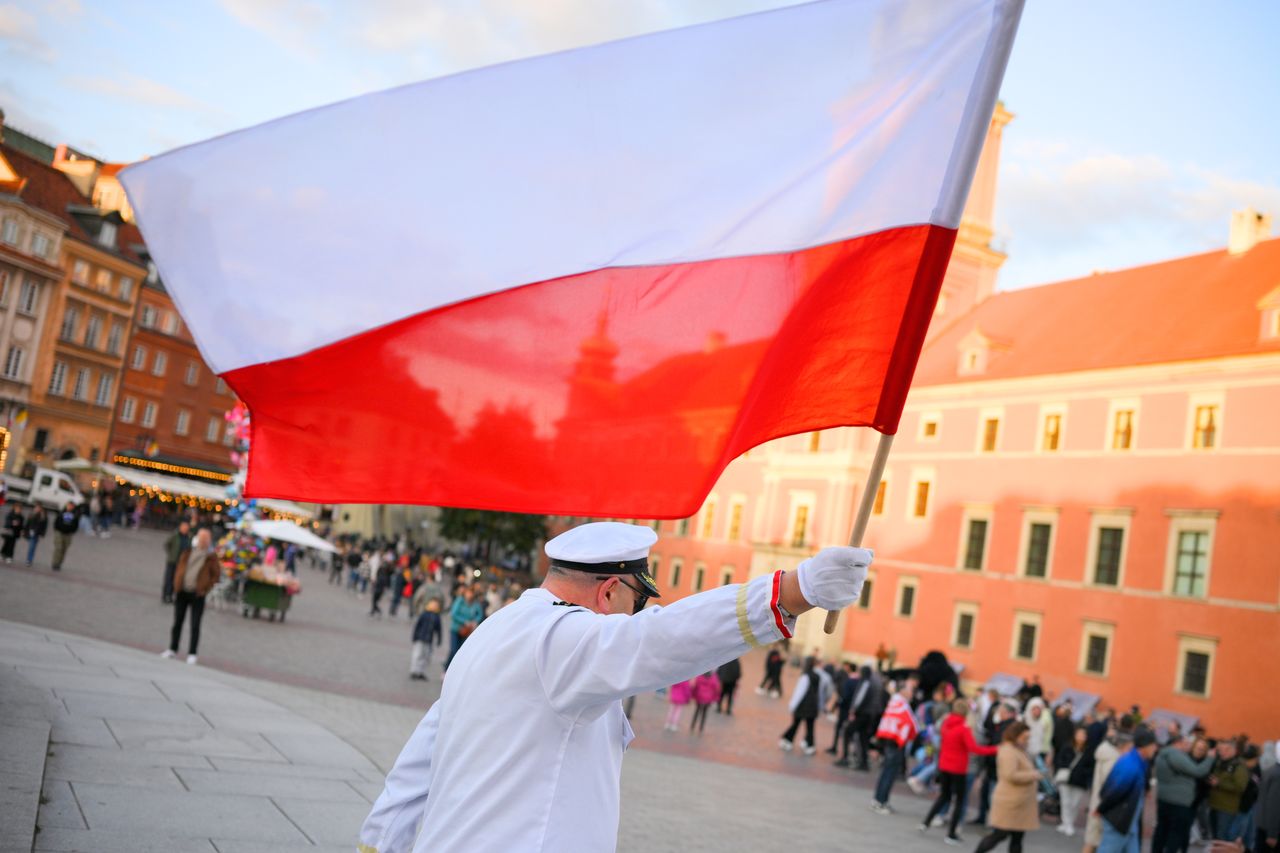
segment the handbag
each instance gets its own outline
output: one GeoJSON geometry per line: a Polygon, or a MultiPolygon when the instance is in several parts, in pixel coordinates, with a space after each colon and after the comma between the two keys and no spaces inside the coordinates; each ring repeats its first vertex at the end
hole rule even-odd
{"type": "Polygon", "coordinates": [[[1054,782],[1059,785],[1067,783],[1070,777],[1070,768],[1059,768],[1054,775],[1054,782]]]}
{"type": "Polygon", "coordinates": [[[458,634],[461,639],[465,639],[471,635],[477,627],[477,623],[473,621],[470,621],[463,624],[458,630],[458,634]]]}

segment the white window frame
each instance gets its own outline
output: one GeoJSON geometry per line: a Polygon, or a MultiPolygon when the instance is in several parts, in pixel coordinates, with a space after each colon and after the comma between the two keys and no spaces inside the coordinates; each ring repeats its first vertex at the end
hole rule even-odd
{"type": "Polygon", "coordinates": [[[117,321],[113,320],[109,328],[106,346],[106,351],[113,355],[119,354],[120,349],[124,338],[124,328],[122,324],[117,321]]]}
{"type": "Polygon", "coordinates": [[[940,437],[942,422],[942,413],[939,411],[930,411],[928,412],[922,412],[919,416],[917,427],[917,440],[921,443],[936,443],[940,437]],[[935,423],[935,430],[934,435],[930,436],[926,435],[925,430],[925,424],[929,422],[935,423]]]}
{"type": "Polygon", "coordinates": [[[1005,419],[1005,412],[1003,407],[988,407],[980,410],[977,425],[977,439],[975,443],[975,452],[979,454],[993,454],[1001,452],[1004,435],[1005,419]],[[993,448],[989,451],[984,449],[986,422],[994,418],[997,422],[996,436],[993,448]]]}
{"type": "Polygon", "coordinates": [[[132,397],[125,397],[122,402],[119,419],[122,423],[133,423],[136,412],[137,400],[132,397]]]}
{"type": "Polygon", "coordinates": [[[88,262],[82,259],[76,259],[72,265],[72,281],[81,285],[88,285],[89,283],[91,270],[88,262]]]}
{"type": "Polygon", "coordinates": [[[1053,454],[1060,453],[1064,450],[1067,422],[1067,405],[1063,403],[1054,403],[1040,406],[1038,420],[1038,430],[1036,438],[1036,452],[1043,454],[1053,454]],[[1049,416],[1059,416],[1058,447],[1051,450],[1047,448],[1045,441],[1045,432],[1049,416]]]}
{"type": "Polygon", "coordinates": [[[897,580],[893,614],[895,618],[906,620],[914,620],[918,614],[920,601],[919,597],[920,591],[919,577],[912,575],[900,575],[897,580]],[[902,607],[904,595],[904,590],[909,587],[913,589],[911,614],[907,615],[902,614],[902,607]]]}
{"type": "Polygon", "coordinates": [[[39,231],[34,231],[31,238],[31,250],[33,255],[46,260],[50,257],[52,246],[52,241],[47,234],[39,231]]]}
{"type": "Polygon", "coordinates": [[[117,227],[114,222],[104,221],[101,224],[97,242],[102,246],[112,249],[116,248],[117,227]]]}
{"type": "Polygon", "coordinates": [[[1053,577],[1053,561],[1060,512],[1058,508],[1048,507],[1024,508],[1016,574],[1021,578],[1033,581],[1047,581],[1053,577]],[[1044,578],[1028,575],[1026,569],[1031,543],[1030,536],[1032,524],[1048,524],[1050,528],[1048,551],[1046,558],[1044,578]]]}
{"type": "Polygon", "coordinates": [[[224,379],[219,376],[216,385],[216,394],[227,394],[229,390],[229,387],[224,379]]]}
{"type": "Polygon", "coordinates": [[[193,360],[189,360],[184,377],[184,384],[194,387],[199,384],[199,371],[200,367],[199,362],[193,360]]]}
{"type": "Polygon", "coordinates": [[[12,283],[10,272],[6,270],[0,270],[0,308],[8,308],[12,283]]]}
{"type": "Polygon", "coordinates": [[[140,344],[136,344],[131,355],[130,365],[131,369],[138,370],[145,370],[147,362],[147,351],[146,347],[140,344]]]}
{"type": "Polygon", "coordinates": [[[1141,410],[1139,398],[1125,398],[1123,399],[1114,399],[1109,402],[1107,419],[1105,427],[1104,446],[1106,452],[1122,454],[1133,452],[1137,448],[1141,410]],[[1131,410],[1133,414],[1131,428],[1130,444],[1128,448],[1116,448],[1114,442],[1116,419],[1117,413],[1124,410],[1131,410]]]}
{"type": "Polygon", "coordinates": [[[94,277],[94,286],[99,292],[106,293],[110,292],[113,281],[112,271],[104,267],[100,267],[94,277]]]}
{"type": "Polygon", "coordinates": [[[1037,661],[1043,633],[1043,614],[1035,611],[1015,610],[1014,614],[1010,653],[1010,659],[1018,662],[1033,663],[1037,661]],[[1034,646],[1031,658],[1025,658],[1018,655],[1019,642],[1023,625],[1032,625],[1036,628],[1034,646]]]}
{"type": "Polygon", "coordinates": [[[158,411],[158,407],[156,403],[148,401],[144,403],[142,415],[140,423],[145,428],[154,428],[157,421],[158,411]]]}
{"type": "Polygon", "coordinates": [[[1131,527],[1132,510],[1124,508],[1092,509],[1091,514],[1088,544],[1086,554],[1086,568],[1083,580],[1085,586],[1095,589],[1118,590],[1124,589],[1127,571],[1127,556],[1131,541],[1131,527]],[[1097,559],[1097,550],[1099,538],[1099,530],[1104,527],[1118,527],[1124,530],[1118,570],[1117,584],[1113,585],[1096,583],[1097,559]]]}
{"type": "Polygon", "coordinates": [[[59,340],[67,342],[74,342],[76,337],[76,333],[79,323],[79,307],[69,304],[65,307],[58,335],[59,340]]]}
{"type": "Polygon", "coordinates": [[[701,592],[705,588],[706,572],[706,567],[704,563],[699,561],[695,565],[695,571],[692,590],[693,593],[701,592]]]}
{"type": "Polygon", "coordinates": [[[86,324],[82,343],[86,348],[97,349],[102,330],[102,318],[100,315],[90,312],[86,324]]]}
{"type": "Polygon", "coordinates": [[[1187,414],[1187,426],[1184,446],[1186,450],[1196,453],[1214,453],[1222,449],[1225,430],[1225,393],[1219,392],[1203,392],[1190,395],[1188,399],[1187,414]],[[1208,448],[1198,448],[1194,446],[1196,427],[1196,409],[1203,406],[1213,406],[1217,408],[1215,424],[1214,445],[1208,448]]]}
{"type": "Polygon", "coordinates": [[[670,558],[670,566],[668,572],[669,587],[678,591],[680,578],[683,566],[683,558],[677,557],[670,558]]]}
{"type": "Polygon", "coordinates": [[[117,293],[119,299],[126,302],[131,300],[136,282],[132,277],[123,275],[118,278],[117,285],[117,293]]]}
{"type": "Polygon", "coordinates": [[[16,246],[20,240],[20,231],[17,220],[12,217],[4,219],[3,227],[0,231],[0,239],[9,245],[16,246]]]}
{"type": "Polygon", "coordinates": [[[976,646],[976,638],[978,627],[979,604],[971,601],[956,601],[953,611],[953,617],[949,639],[950,648],[961,650],[970,651],[976,646]],[[962,615],[969,615],[973,621],[968,644],[964,645],[959,644],[958,631],[962,615]]]}
{"type": "Polygon", "coordinates": [[[697,519],[697,537],[703,539],[713,539],[715,534],[715,515],[718,508],[718,499],[715,493],[708,495],[702,507],[699,511],[697,519]]]}
{"type": "Polygon", "coordinates": [[[54,364],[51,371],[49,388],[47,393],[58,396],[65,396],[66,390],[66,380],[69,367],[65,361],[55,360],[54,364]]]}
{"type": "Polygon", "coordinates": [[[158,349],[155,353],[151,372],[154,376],[161,377],[165,375],[167,368],[167,352],[158,349]]]}
{"type": "MultiPolygon", "coordinates": [[[[906,519],[911,522],[926,523],[932,519],[937,499],[936,484],[936,471],[933,467],[924,468],[912,468],[911,483],[906,506],[906,519]],[[915,510],[917,502],[918,487],[920,483],[928,483],[929,487],[925,511],[924,515],[916,515],[915,510]]],[[[886,490],[886,503],[889,496],[886,490]]]]}
{"type": "Polygon", "coordinates": [[[39,295],[39,284],[27,276],[24,276],[20,291],[17,312],[29,316],[35,316],[38,309],[39,295]]]}
{"type": "Polygon", "coordinates": [[[806,548],[813,542],[813,529],[815,518],[816,495],[810,491],[803,491],[791,490],[789,494],[789,505],[784,541],[788,547],[797,548],[806,548]],[[798,514],[801,507],[805,507],[805,524],[801,545],[795,545],[794,533],[798,514]]]}
{"type": "MultiPolygon", "coordinates": [[[[236,440],[235,435],[235,429],[229,422],[225,427],[222,439],[222,444],[225,446],[230,447],[234,445],[236,440]]],[[[653,576],[658,577],[655,573],[653,576]]]]}
{"type": "Polygon", "coordinates": [[[142,305],[140,310],[139,319],[139,325],[144,328],[153,329],[156,327],[158,319],[158,313],[156,308],[151,305],[142,305]]]}
{"type": "Polygon", "coordinates": [[[875,594],[877,574],[875,570],[869,570],[857,602],[855,606],[864,611],[869,611],[871,603],[871,596],[866,592],[870,589],[871,594],[875,594]]]}
{"type": "Polygon", "coordinates": [[[176,312],[169,312],[167,311],[162,313],[162,331],[167,334],[176,336],[179,332],[181,327],[181,321],[176,312]]]}
{"type": "Polygon", "coordinates": [[[82,367],[76,369],[75,378],[73,382],[71,395],[72,399],[79,401],[88,401],[88,387],[91,381],[91,372],[88,368],[82,367]]]}
{"type": "Polygon", "coordinates": [[[1084,620],[1082,628],[1079,657],[1077,671],[1081,676],[1105,679],[1110,676],[1110,664],[1112,659],[1115,643],[1114,637],[1115,629],[1114,623],[1090,620],[1084,620]],[[1089,641],[1092,636],[1104,637],[1107,642],[1107,646],[1102,673],[1094,672],[1087,669],[1089,641]]]}
{"type": "Polygon", "coordinates": [[[206,442],[216,444],[219,438],[221,424],[223,423],[224,419],[217,416],[210,416],[206,429],[205,438],[206,442]]]}
{"type": "Polygon", "coordinates": [[[23,369],[25,362],[25,349],[17,345],[10,345],[7,352],[6,359],[3,368],[3,376],[9,379],[18,380],[22,380],[23,369]]]}
{"type": "Polygon", "coordinates": [[[180,436],[187,436],[189,433],[191,412],[186,409],[180,408],[177,412],[175,419],[174,434],[180,436]]]}
{"type": "Polygon", "coordinates": [[[744,496],[737,494],[730,496],[729,511],[726,521],[726,538],[730,541],[744,541],[746,500],[744,496]],[[734,530],[734,524],[735,512],[737,516],[737,531],[734,530]]]}
{"type": "Polygon", "coordinates": [[[1177,657],[1175,667],[1174,693],[1180,696],[1197,699],[1211,700],[1213,691],[1213,685],[1218,639],[1188,634],[1179,634],[1177,657]],[[1204,693],[1189,692],[1183,689],[1186,655],[1189,651],[1205,654],[1209,657],[1204,693]]]}
{"type": "Polygon", "coordinates": [[[720,569],[720,586],[725,586],[733,583],[735,572],[736,571],[734,566],[730,564],[723,564],[720,569]]]}
{"type": "Polygon", "coordinates": [[[873,496],[872,511],[872,518],[885,515],[889,513],[890,493],[890,473],[887,467],[882,476],[881,481],[876,487],[878,492],[882,487],[884,491],[883,498],[877,511],[875,499],[873,496]]]}
{"type": "Polygon", "coordinates": [[[1186,510],[1172,509],[1165,512],[1169,519],[1169,534],[1165,564],[1164,591],[1170,596],[1191,601],[1208,600],[1212,573],[1217,521],[1220,513],[1216,510],[1186,510]],[[1204,592],[1202,596],[1178,594],[1175,590],[1179,533],[1183,532],[1199,532],[1207,534],[1207,556],[1204,577],[1204,592]]]}
{"type": "Polygon", "coordinates": [[[980,573],[985,572],[988,566],[994,514],[994,506],[989,503],[964,503],[961,519],[960,533],[957,557],[955,565],[958,571],[980,573]],[[971,521],[986,521],[986,527],[980,564],[976,569],[966,566],[969,537],[969,529],[971,521]]]}
{"type": "Polygon", "coordinates": [[[97,390],[95,394],[95,405],[103,407],[111,407],[114,400],[114,375],[103,370],[99,375],[97,390]]]}

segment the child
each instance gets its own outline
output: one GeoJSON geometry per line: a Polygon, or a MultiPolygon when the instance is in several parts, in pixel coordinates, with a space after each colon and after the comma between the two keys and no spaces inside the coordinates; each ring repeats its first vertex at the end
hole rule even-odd
{"type": "Polygon", "coordinates": [[[669,708],[665,725],[666,730],[674,731],[678,729],[680,717],[684,708],[690,701],[692,694],[692,683],[686,680],[671,686],[668,692],[669,708]]]}
{"type": "Polygon", "coordinates": [[[708,708],[719,699],[721,688],[720,682],[715,672],[707,672],[697,677],[694,682],[692,690],[694,700],[696,707],[691,725],[691,734],[696,729],[699,734],[704,731],[708,708]]]}
{"type": "Polygon", "coordinates": [[[440,602],[432,598],[414,623],[410,675],[411,680],[427,680],[426,668],[430,661],[434,645],[442,641],[442,627],[440,613],[440,602]]]}

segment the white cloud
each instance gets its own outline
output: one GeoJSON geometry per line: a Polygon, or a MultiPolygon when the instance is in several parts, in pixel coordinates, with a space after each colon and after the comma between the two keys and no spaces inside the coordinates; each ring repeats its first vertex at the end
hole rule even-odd
{"type": "Polygon", "coordinates": [[[37,21],[34,15],[12,3],[0,4],[0,44],[18,56],[43,62],[53,62],[56,58],[56,53],[40,34],[37,21]]]}
{"type": "Polygon", "coordinates": [[[233,18],[242,25],[268,38],[296,57],[311,60],[319,59],[318,35],[329,21],[329,13],[320,5],[310,0],[219,0],[219,5],[233,18]]]}
{"type": "Polygon", "coordinates": [[[144,77],[123,71],[116,78],[78,76],[66,78],[65,83],[70,87],[95,94],[111,97],[141,105],[198,112],[209,112],[213,110],[211,106],[172,87],[144,77]]]}

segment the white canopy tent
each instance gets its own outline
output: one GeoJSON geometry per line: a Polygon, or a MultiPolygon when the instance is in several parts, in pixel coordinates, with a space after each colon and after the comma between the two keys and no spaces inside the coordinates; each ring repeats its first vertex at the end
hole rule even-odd
{"type": "MultiPolygon", "coordinates": [[[[226,492],[227,486],[151,472],[129,466],[123,466],[112,463],[102,463],[99,467],[103,473],[145,488],[151,488],[170,494],[188,496],[221,503],[229,502],[226,492]]],[[[290,501],[275,499],[259,499],[258,504],[263,508],[279,513],[307,519],[314,517],[314,512],[290,501]]]]}
{"type": "Polygon", "coordinates": [[[252,533],[264,539],[294,543],[306,547],[328,552],[336,552],[337,548],[326,540],[298,525],[289,521],[255,520],[252,525],[252,533]]]}

